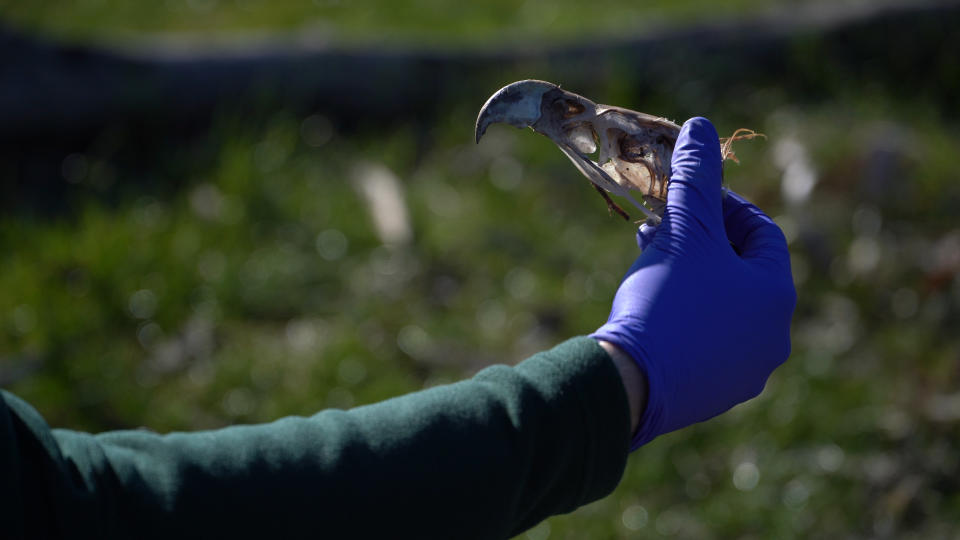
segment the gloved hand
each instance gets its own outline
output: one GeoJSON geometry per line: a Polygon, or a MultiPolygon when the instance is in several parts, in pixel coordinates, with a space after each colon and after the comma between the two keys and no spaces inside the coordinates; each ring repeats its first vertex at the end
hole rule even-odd
{"type": "Polygon", "coordinates": [[[694,118],[683,124],[672,158],[672,174],[663,221],[658,227],[642,226],[637,236],[642,252],[627,273],[616,294],[608,321],[591,336],[618,346],[634,360],[647,378],[647,403],[633,439],[632,450],[660,435],[712,417],[760,393],[773,370],[788,358],[790,351],[790,323],[796,299],[786,241],[779,227],[759,209],[732,192],[722,195],[720,143],[713,125],[705,118],[694,118]]]}

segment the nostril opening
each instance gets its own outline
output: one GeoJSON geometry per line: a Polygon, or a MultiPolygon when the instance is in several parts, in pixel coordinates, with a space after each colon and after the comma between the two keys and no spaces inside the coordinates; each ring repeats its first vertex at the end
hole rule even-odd
{"type": "Polygon", "coordinates": [[[563,118],[568,119],[581,114],[585,111],[585,107],[581,104],[575,101],[569,100],[562,100],[563,112],[563,118]]]}

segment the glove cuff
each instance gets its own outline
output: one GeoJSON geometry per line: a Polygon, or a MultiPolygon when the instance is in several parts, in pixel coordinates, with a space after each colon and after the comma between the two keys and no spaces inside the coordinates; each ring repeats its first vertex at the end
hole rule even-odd
{"type": "Polygon", "coordinates": [[[606,341],[617,346],[627,353],[644,375],[647,382],[646,404],[643,410],[636,430],[632,437],[630,451],[637,449],[664,432],[665,416],[665,404],[663,375],[654,363],[649,361],[649,356],[639,343],[619,331],[618,325],[608,323],[589,336],[594,339],[606,341]]]}

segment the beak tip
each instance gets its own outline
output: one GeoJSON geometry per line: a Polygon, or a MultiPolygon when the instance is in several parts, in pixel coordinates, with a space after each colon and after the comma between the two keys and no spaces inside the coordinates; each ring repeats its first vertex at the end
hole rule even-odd
{"type": "Polygon", "coordinates": [[[475,139],[476,143],[480,143],[479,142],[485,133],[489,123],[479,120],[478,121],[475,127],[475,139]]]}
{"type": "Polygon", "coordinates": [[[489,125],[495,123],[505,123],[518,128],[532,127],[540,118],[541,99],[545,93],[558,87],[551,83],[535,80],[524,80],[512,83],[500,89],[490,97],[481,109],[477,119],[475,130],[475,138],[477,143],[481,139],[489,125]]]}

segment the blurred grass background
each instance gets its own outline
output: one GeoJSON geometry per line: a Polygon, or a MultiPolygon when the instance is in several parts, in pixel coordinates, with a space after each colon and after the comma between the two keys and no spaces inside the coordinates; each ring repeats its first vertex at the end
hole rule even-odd
{"type": "MultiPolygon", "coordinates": [[[[505,70],[464,94],[443,94],[444,109],[423,120],[343,122],[328,112],[224,105],[201,130],[140,141],[113,127],[49,157],[68,197],[50,207],[34,196],[5,202],[0,234],[0,384],[34,404],[52,425],[93,431],[144,426],[160,431],[201,429],[362,404],[464,377],[493,362],[511,363],[573,335],[588,333],[605,320],[617,281],[636,254],[632,226],[606,214],[604,204],[548,139],[502,126],[493,127],[479,146],[472,142],[474,118],[487,95],[526,73],[505,70]],[[403,204],[406,218],[379,227],[370,196],[403,204]]],[[[789,237],[798,296],[792,358],[772,377],[761,397],[709,422],[660,438],[632,456],[622,484],[612,496],[522,534],[525,538],[954,538],[960,511],[958,471],[960,243],[956,162],[960,141],[956,111],[944,106],[958,80],[959,64],[918,65],[924,83],[880,77],[868,80],[830,66],[846,50],[825,50],[807,33],[793,44],[798,79],[778,78],[756,87],[716,86],[697,78],[699,66],[680,65],[661,87],[642,73],[608,73],[585,89],[555,81],[590,98],[680,120],[696,114],[711,117],[722,135],[749,126],[769,137],[737,146],[742,165],[726,164],[726,183],[774,215],[789,237]]],[[[335,44],[405,43],[439,50],[551,41],[592,42],[715,20],[746,18],[797,2],[592,2],[589,14],[573,3],[335,2],[170,1],[147,4],[109,0],[49,1],[29,3],[0,1],[0,21],[32,34],[81,43],[127,44],[182,33],[202,39],[276,32],[317,32],[335,44]]],[[[4,184],[20,183],[26,174],[7,154],[0,170],[4,184]]],[[[903,27],[900,40],[940,40],[903,27]]],[[[817,9],[827,2],[802,2],[804,9],[817,9]]]]}
{"type": "Polygon", "coordinates": [[[580,2],[569,0],[550,1],[544,0],[467,2],[455,6],[441,0],[367,1],[360,4],[342,0],[285,0],[274,2],[251,0],[170,0],[145,4],[129,0],[46,0],[30,4],[13,0],[1,0],[0,5],[6,19],[26,28],[62,37],[101,41],[115,41],[163,32],[181,32],[220,35],[232,32],[305,31],[341,42],[369,42],[372,38],[410,41],[445,46],[510,41],[530,43],[545,39],[596,37],[601,34],[622,36],[672,23],[708,20],[717,17],[753,14],[781,6],[831,4],[826,0],[736,0],[715,4],[698,1],[678,2],[655,0],[638,4],[616,0],[596,0],[591,2],[588,16],[580,2]]]}

